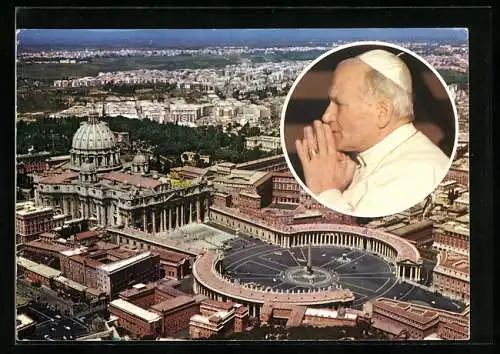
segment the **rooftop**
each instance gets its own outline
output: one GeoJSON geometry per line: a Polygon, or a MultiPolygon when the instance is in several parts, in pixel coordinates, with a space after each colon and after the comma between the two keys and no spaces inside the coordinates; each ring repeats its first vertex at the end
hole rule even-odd
{"type": "Polygon", "coordinates": [[[127,289],[120,292],[119,296],[122,297],[128,298],[133,296],[155,288],[155,283],[150,283],[146,284],[140,283],[139,284],[133,285],[132,288],[127,289]]]}
{"type": "Polygon", "coordinates": [[[446,268],[464,273],[469,274],[469,257],[461,254],[448,252],[441,252],[439,255],[439,260],[437,266],[442,268],[446,268]]]}
{"type": "Polygon", "coordinates": [[[53,161],[53,162],[69,160],[71,157],[71,155],[60,155],[62,156],[58,156],[48,157],[47,160],[49,161],[53,161]]]}
{"type": "Polygon", "coordinates": [[[399,228],[394,230],[393,231],[394,234],[402,236],[415,232],[419,231],[426,228],[432,228],[433,224],[433,222],[429,220],[422,220],[399,228]]]}
{"type": "Polygon", "coordinates": [[[396,230],[398,230],[402,228],[408,226],[404,223],[400,222],[395,224],[389,225],[384,227],[383,230],[389,232],[396,234],[396,230]]]}
{"type": "Polygon", "coordinates": [[[159,254],[161,260],[169,261],[175,263],[179,263],[189,257],[186,255],[166,250],[157,249],[152,252],[159,254]]]}
{"type": "Polygon", "coordinates": [[[451,221],[441,224],[440,228],[444,230],[449,232],[456,233],[466,236],[470,236],[470,232],[469,228],[459,223],[451,221]]]}
{"type": "Polygon", "coordinates": [[[470,220],[470,214],[468,213],[466,214],[465,214],[461,216],[456,218],[455,220],[461,223],[465,224],[469,224],[470,220]]]}
{"type": "Polygon", "coordinates": [[[84,232],[76,233],[75,240],[79,241],[83,240],[100,236],[100,235],[98,232],[94,231],[86,231],[84,232]]]}
{"type": "Polygon", "coordinates": [[[61,172],[63,173],[53,174],[51,175],[41,179],[38,183],[45,184],[62,184],[70,182],[73,179],[78,177],[78,173],[76,172],[61,172]]]}
{"type": "Polygon", "coordinates": [[[306,211],[300,214],[296,215],[294,215],[294,219],[305,219],[313,217],[322,217],[323,215],[321,212],[317,211],[312,211],[306,210],[306,211]]]}
{"type": "Polygon", "coordinates": [[[136,175],[113,171],[114,172],[109,172],[103,175],[103,179],[111,181],[115,181],[121,183],[125,183],[136,186],[139,186],[143,188],[152,189],[162,184],[161,182],[155,179],[151,178],[144,177],[136,175]]]}
{"type": "Polygon", "coordinates": [[[168,295],[168,296],[175,297],[187,295],[185,293],[169,285],[168,286],[168,282],[164,284],[160,281],[157,286],[157,291],[161,292],[168,295]]]}
{"type": "Polygon", "coordinates": [[[157,321],[161,319],[160,315],[146,310],[122,299],[118,299],[111,301],[110,305],[118,309],[138,317],[145,320],[150,323],[157,321]]]}
{"type": "Polygon", "coordinates": [[[76,255],[83,254],[81,253],[86,253],[88,249],[87,247],[81,247],[69,249],[68,250],[65,246],[65,249],[59,253],[69,257],[76,255]]]}
{"type": "Polygon", "coordinates": [[[50,251],[59,252],[63,253],[64,252],[68,250],[68,247],[57,243],[53,243],[45,242],[38,240],[34,240],[24,244],[24,246],[36,248],[50,251]]]}
{"type": "MultiPolygon", "coordinates": [[[[462,313],[457,313],[444,310],[437,308],[426,306],[413,303],[385,298],[377,298],[372,304],[384,304],[393,307],[399,306],[402,309],[406,309],[410,311],[419,310],[423,313],[435,313],[442,317],[441,318],[447,322],[456,321],[462,323],[468,322],[468,318],[470,310],[467,306],[462,313]]],[[[429,315],[425,316],[429,318],[429,315]]]]}
{"type": "Polygon", "coordinates": [[[200,168],[186,165],[181,167],[173,168],[174,171],[181,172],[187,172],[191,174],[195,174],[200,176],[205,174],[207,171],[207,169],[205,168],[200,168]]]}
{"type": "Polygon", "coordinates": [[[154,235],[146,233],[141,230],[135,229],[128,227],[124,227],[122,228],[109,228],[108,232],[120,234],[149,242],[155,245],[158,245],[164,248],[166,247],[171,249],[177,251],[185,252],[191,255],[195,256],[203,252],[202,250],[191,245],[187,243],[177,240],[173,240],[162,237],[158,235],[154,235]]]}
{"type": "MultiPolygon", "coordinates": [[[[261,158],[259,159],[246,162],[240,163],[235,166],[238,169],[245,168],[252,165],[269,161],[278,160],[276,161],[283,160],[284,162],[284,154],[274,156],[261,158]]],[[[277,175],[289,176],[294,177],[290,174],[291,175],[286,174],[282,173],[284,174],[279,174],[277,175]]]]}
{"type": "Polygon", "coordinates": [[[231,302],[224,302],[210,299],[206,299],[201,302],[201,306],[206,305],[204,306],[209,306],[218,309],[229,310],[235,307],[235,303],[231,302]]]}
{"type": "Polygon", "coordinates": [[[22,257],[18,257],[17,264],[22,266],[28,270],[47,278],[56,277],[60,275],[61,275],[61,271],[55,269],[45,265],[34,262],[26,262],[25,259],[20,261],[22,257]]]}
{"type": "Polygon", "coordinates": [[[468,205],[470,200],[469,193],[470,192],[465,192],[456,199],[456,202],[459,203],[467,204],[468,205]]]}
{"type": "Polygon", "coordinates": [[[393,302],[385,301],[378,298],[374,303],[374,305],[385,309],[412,320],[423,325],[427,325],[433,320],[438,318],[438,313],[434,312],[430,315],[428,314],[425,316],[422,314],[415,313],[412,309],[412,305],[408,303],[397,302],[393,302]]]}
{"type": "Polygon", "coordinates": [[[238,193],[240,194],[240,195],[248,197],[257,199],[261,198],[261,196],[255,193],[246,191],[242,191],[238,193]]]}
{"type": "Polygon", "coordinates": [[[63,276],[59,276],[55,279],[59,282],[66,285],[67,286],[81,292],[85,291],[87,288],[87,286],[83,285],[72,280],[64,277],[63,276]]]}
{"type": "Polygon", "coordinates": [[[53,207],[49,206],[36,206],[33,204],[28,204],[20,205],[16,204],[16,215],[25,216],[40,213],[53,211],[53,207]]]}
{"type": "Polygon", "coordinates": [[[183,296],[178,296],[171,299],[166,300],[152,306],[151,305],[151,309],[156,311],[163,312],[164,312],[175,309],[182,306],[187,305],[185,304],[195,303],[195,301],[192,297],[185,295],[181,295],[183,296]]]}
{"type": "Polygon", "coordinates": [[[385,320],[377,319],[373,319],[372,322],[372,326],[383,331],[394,335],[398,335],[401,332],[402,328],[400,325],[397,325],[389,322],[385,320]]]}
{"type": "Polygon", "coordinates": [[[448,181],[444,181],[438,186],[442,187],[445,187],[457,184],[458,183],[454,180],[446,180],[448,181]]]}
{"type": "Polygon", "coordinates": [[[249,137],[245,138],[248,140],[263,141],[281,142],[281,138],[280,137],[268,136],[252,136],[254,137],[249,137]]]}
{"type": "Polygon", "coordinates": [[[88,287],[86,290],[86,292],[94,296],[104,295],[105,293],[104,291],[96,288],[88,287]]]}
{"type": "Polygon", "coordinates": [[[99,268],[109,273],[116,271],[134,263],[150,256],[152,252],[145,252],[138,255],[131,257],[127,259],[123,259],[118,261],[107,264],[101,265],[99,268]]]}
{"type": "MultiPolygon", "coordinates": [[[[232,169],[229,174],[216,174],[214,180],[215,183],[236,183],[241,184],[252,185],[259,181],[262,178],[268,175],[268,172],[246,170],[232,169]]],[[[225,167],[221,164],[209,168],[210,170],[215,172],[219,171],[219,167],[225,167]]]]}
{"type": "MultiPolygon", "coordinates": [[[[338,318],[339,316],[338,311],[329,309],[325,309],[307,308],[305,314],[307,316],[312,316],[328,318],[338,318]]],[[[357,316],[356,314],[348,313],[346,312],[343,318],[349,319],[352,320],[356,320],[357,316]]]]}
{"type": "Polygon", "coordinates": [[[32,267],[34,267],[39,264],[35,262],[23,257],[19,256],[16,259],[17,265],[21,266],[25,268],[32,267]]]}
{"type": "Polygon", "coordinates": [[[190,319],[190,321],[202,323],[206,324],[210,324],[209,317],[198,314],[194,314],[190,319]]]}
{"type": "Polygon", "coordinates": [[[88,258],[86,255],[82,256],[77,254],[75,255],[70,256],[70,259],[79,263],[86,266],[96,269],[100,268],[102,265],[102,263],[91,258],[88,258]]]}

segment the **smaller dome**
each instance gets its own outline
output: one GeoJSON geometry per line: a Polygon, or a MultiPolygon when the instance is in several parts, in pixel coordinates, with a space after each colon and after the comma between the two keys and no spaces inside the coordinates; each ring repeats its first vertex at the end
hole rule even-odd
{"type": "Polygon", "coordinates": [[[87,158],[82,164],[80,170],[80,172],[87,173],[95,172],[96,170],[95,164],[90,162],[91,161],[87,158]]]}
{"type": "Polygon", "coordinates": [[[147,158],[146,157],[143,153],[139,152],[135,155],[135,156],[132,162],[132,164],[137,165],[141,165],[147,162],[147,158]]]}

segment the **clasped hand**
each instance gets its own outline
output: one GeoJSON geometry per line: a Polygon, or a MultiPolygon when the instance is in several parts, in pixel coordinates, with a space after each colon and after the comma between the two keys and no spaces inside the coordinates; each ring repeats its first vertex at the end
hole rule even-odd
{"type": "Polygon", "coordinates": [[[313,127],[309,126],[304,128],[304,138],[295,142],[298,155],[302,165],[307,187],[316,195],[331,189],[336,189],[342,192],[351,184],[356,166],[349,156],[342,152],[336,150],[335,142],[333,134],[329,126],[316,119],[313,124],[313,127]]]}

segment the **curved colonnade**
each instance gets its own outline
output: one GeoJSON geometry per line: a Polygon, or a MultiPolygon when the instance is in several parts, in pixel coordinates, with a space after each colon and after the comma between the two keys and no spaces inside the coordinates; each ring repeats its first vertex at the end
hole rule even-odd
{"type": "MultiPolygon", "coordinates": [[[[330,224],[267,225],[260,221],[252,220],[246,215],[232,209],[212,206],[210,210],[210,221],[216,224],[236,230],[242,233],[285,248],[305,246],[309,244],[313,246],[331,246],[346,247],[376,254],[396,267],[396,278],[414,281],[419,281],[422,260],[416,247],[407,241],[395,235],[378,230],[348,225],[330,224]]],[[[294,293],[260,290],[255,287],[244,286],[234,283],[220,275],[216,268],[220,256],[212,252],[207,252],[197,258],[193,266],[194,284],[194,291],[205,295],[212,299],[224,301],[230,300],[249,305],[251,315],[257,315],[264,302],[283,302],[310,306],[329,307],[342,303],[347,305],[355,299],[349,290],[333,290],[315,291],[308,293],[294,293]]]]}
{"type": "Polygon", "coordinates": [[[194,285],[193,285],[195,293],[204,295],[214,300],[223,301],[233,301],[248,306],[250,315],[253,316],[259,316],[260,310],[265,303],[283,303],[313,307],[335,307],[341,304],[348,307],[354,300],[354,296],[350,290],[344,289],[321,290],[319,289],[309,292],[294,292],[265,290],[257,286],[243,285],[234,282],[234,279],[227,278],[220,274],[217,269],[219,263],[223,256],[212,251],[208,251],[198,257],[193,266],[194,285]]]}
{"type": "Polygon", "coordinates": [[[380,230],[341,224],[307,224],[285,225],[278,224],[272,225],[266,224],[261,221],[255,220],[244,214],[229,208],[211,206],[209,218],[211,222],[237,231],[241,233],[284,248],[299,247],[310,245],[315,246],[335,246],[356,249],[376,254],[395,266],[397,270],[396,275],[399,278],[417,281],[420,279],[420,269],[423,263],[417,248],[406,240],[398,236],[380,230]]]}

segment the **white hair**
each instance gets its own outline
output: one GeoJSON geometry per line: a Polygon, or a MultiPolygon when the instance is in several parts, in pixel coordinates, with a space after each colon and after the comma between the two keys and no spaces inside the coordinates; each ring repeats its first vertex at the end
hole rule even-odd
{"type": "Polygon", "coordinates": [[[413,109],[413,100],[412,93],[407,92],[397,84],[375,69],[371,69],[366,75],[368,92],[375,98],[385,98],[390,100],[393,104],[396,115],[401,118],[406,117],[412,119],[414,118],[413,109]]]}

